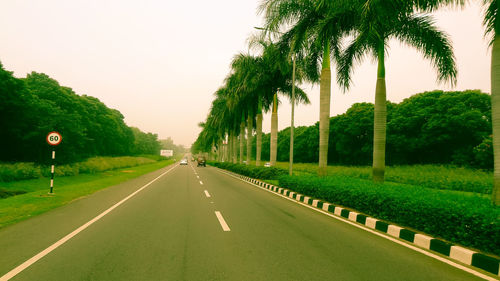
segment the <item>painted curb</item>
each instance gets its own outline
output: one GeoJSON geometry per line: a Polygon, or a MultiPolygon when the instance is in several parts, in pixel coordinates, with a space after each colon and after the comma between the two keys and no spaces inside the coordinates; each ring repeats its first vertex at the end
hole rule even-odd
{"type": "Polygon", "coordinates": [[[395,225],[384,222],[335,205],[331,203],[312,198],[284,188],[279,187],[248,177],[218,168],[219,169],[243,180],[249,182],[300,202],[333,214],[344,219],[358,223],[367,227],[387,234],[393,237],[399,238],[422,248],[441,254],[461,263],[475,267],[496,275],[500,277],[500,260],[496,258],[459,246],[451,244],[450,242],[445,241],[422,234],[417,233],[411,230],[395,225]]]}

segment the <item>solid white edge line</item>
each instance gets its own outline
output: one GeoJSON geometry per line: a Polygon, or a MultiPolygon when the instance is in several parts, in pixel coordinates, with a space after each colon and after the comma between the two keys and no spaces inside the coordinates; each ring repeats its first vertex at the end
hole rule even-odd
{"type": "Polygon", "coordinates": [[[204,189],[204,192],[207,198],[210,198],[211,196],[206,189],[205,191],[204,189]]]}
{"type": "Polygon", "coordinates": [[[240,180],[254,186],[293,202],[299,204],[316,211],[324,214],[338,220],[346,223],[374,234],[416,251],[433,258],[448,264],[452,266],[465,271],[479,277],[489,281],[498,281],[498,279],[488,276],[480,272],[474,270],[468,267],[464,266],[425,250],[391,237],[365,227],[363,225],[352,222],[338,217],[332,214],[321,209],[316,208],[304,203],[272,191],[241,179],[233,175],[219,169],[220,172],[240,180]]]}
{"type": "Polygon", "coordinates": [[[216,216],[224,232],[225,231],[230,231],[230,229],[226,222],[225,221],[222,215],[219,211],[215,211],[216,216]]]}
{"type": "Polygon", "coordinates": [[[107,214],[144,189],[179,165],[175,165],[168,170],[157,177],[131,194],[89,221],[72,232],[56,242],[47,248],[23,263],[7,273],[1,277],[0,276],[0,281],[6,281],[12,278],[36,262],[60,246],[103,217],[107,214]]]}

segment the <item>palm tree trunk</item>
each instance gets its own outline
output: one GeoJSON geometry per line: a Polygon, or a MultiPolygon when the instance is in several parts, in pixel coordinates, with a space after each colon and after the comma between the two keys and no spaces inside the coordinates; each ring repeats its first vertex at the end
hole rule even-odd
{"type": "Polygon", "coordinates": [[[240,128],[240,155],[239,162],[240,164],[243,163],[244,153],[245,133],[245,124],[244,119],[241,123],[240,128]]]}
{"type": "Polygon", "coordinates": [[[384,182],[385,164],[386,129],[386,118],[387,114],[386,109],[386,92],[385,77],[384,48],[383,46],[378,49],[378,66],[376,88],[375,96],[374,115],[373,161],[373,182],[384,182]]]}
{"type": "Polygon", "coordinates": [[[224,135],[223,144],[223,157],[222,161],[225,162],[227,162],[228,149],[227,140],[226,134],[224,135]]]}
{"type": "Polygon", "coordinates": [[[220,141],[218,141],[217,149],[216,154],[216,161],[222,161],[222,142],[220,141]]]}
{"type": "Polygon", "coordinates": [[[290,135],[290,139],[289,170],[290,177],[293,173],[293,168],[294,148],[294,118],[295,98],[295,66],[296,68],[295,60],[295,56],[292,57],[293,62],[292,77],[292,86],[291,107],[291,116],[290,135]]]}
{"type": "Polygon", "coordinates": [[[263,121],[262,113],[258,113],[256,117],[256,166],[260,166],[261,159],[262,141],[262,119],[263,121]]]}
{"type": "Polygon", "coordinates": [[[238,138],[235,132],[233,132],[233,153],[232,157],[233,161],[231,162],[235,163],[239,162],[237,160],[237,148],[238,138]]]}
{"type": "Polygon", "coordinates": [[[223,151],[224,153],[224,145],[222,139],[219,142],[219,148],[218,155],[219,153],[218,161],[221,162],[222,162],[224,154],[223,151]]]}
{"type": "Polygon", "coordinates": [[[228,162],[233,163],[233,133],[231,130],[228,137],[228,150],[229,154],[228,157],[228,162]]]}
{"type": "Polygon", "coordinates": [[[495,36],[492,46],[491,71],[491,95],[492,117],[493,141],[494,163],[494,182],[491,200],[494,205],[499,206],[500,204],[500,37],[495,36]]]}
{"type": "Polygon", "coordinates": [[[275,93],[273,99],[273,108],[271,118],[271,129],[270,150],[270,165],[275,167],[277,155],[277,141],[278,125],[277,104],[277,93],[275,93]]]}
{"type": "Polygon", "coordinates": [[[321,72],[320,83],[320,109],[319,132],[319,159],[318,176],[326,176],[327,172],[328,149],[329,137],[330,109],[331,84],[330,57],[329,45],[328,41],[325,45],[323,56],[323,63],[321,72]]]}
{"type": "Polygon", "coordinates": [[[230,137],[229,132],[226,136],[225,154],[225,162],[230,162],[230,137]]]}
{"type": "Polygon", "coordinates": [[[247,155],[246,160],[247,158],[247,163],[245,164],[249,165],[250,164],[252,148],[252,140],[253,122],[253,117],[249,116],[251,115],[249,113],[247,124],[247,155]]]}

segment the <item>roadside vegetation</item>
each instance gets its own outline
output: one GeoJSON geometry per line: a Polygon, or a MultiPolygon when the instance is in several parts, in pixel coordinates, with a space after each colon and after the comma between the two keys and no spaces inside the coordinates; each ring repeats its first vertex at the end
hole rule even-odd
{"type": "MultiPolygon", "coordinates": [[[[55,166],[55,177],[68,176],[75,176],[81,174],[95,173],[110,170],[128,167],[132,167],[145,164],[153,163],[160,160],[166,160],[166,158],[163,159],[157,158],[153,160],[151,156],[147,157],[137,157],[126,156],[122,157],[93,157],[81,162],[55,166]]],[[[27,163],[22,162],[13,164],[5,163],[0,163],[0,182],[7,182],[46,177],[50,177],[50,166],[46,165],[37,165],[34,163],[27,163]]]]}
{"type": "MultiPolygon", "coordinates": [[[[485,194],[491,194],[493,183],[493,175],[491,171],[486,171],[461,167],[454,166],[434,165],[429,164],[425,165],[388,166],[386,170],[386,181],[390,182],[406,184],[435,189],[452,190],[478,193],[485,194]]],[[[328,166],[327,171],[327,176],[334,176],[338,175],[368,180],[371,179],[371,168],[368,166],[328,166]]],[[[294,165],[294,171],[301,172],[305,172],[312,175],[316,174],[316,165],[312,163],[299,163],[294,165]]],[[[277,162],[277,167],[288,170],[288,162],[277,162]]]]}
{"type": "MultiPolygon", "coordinates": [[[[438,90],[416,94],[397,104],[386,100],[385,60],[390,53],[389,41],[397,41],[417,50],[435,69],[437,81],[456,85],[458,76],[452,41],[433,18],[432,12],[450,5],[467,9],[466,1],[371,1],[365,0],[331,1],[263,0],[258,11],[265,17],[262,32],[252,36],[250,42],[257,36],[263,43],[243,64],[232,64],[226,79],[218,90],[198,138],[191,148],[193,153],[205,153],[216,161],[212,165],[251,177],[258,178],[301,193],[355,210],[380,219],[390,221],[452,242],[500,255],[500,154],[492,149],[500,147],[500,117],[499,79],[500,75],[498,29],[498,6],[496,1],[483,1],[485,36],[491,43],[492,68],[483,70],[492,76],[491,95],[477,90],[453,91],[446,92],[438,90]],[[278,97],[299,91],[301,101],[308,101],[300,87],[304,82],[319,85],[319,120],[315,125],[277,130],[278,97]],[[368,57],[377,64],[376,88],[369,95],[375,97],[375,103],[356,103],[343,114],[330,118],[331,90],[334,82],[347,93],[351,84],[364,81],[352,81],[354,70],[368,57]],[[254,115],[263,111],[272,111],[270,134],[262,133],[262,118],[254,115]],[[266,55],[277,51],[280,55],[266,64],[267,74],[256,63],[266,60],[266,55]]],[[[292,112],[291,125],[295,121],[292,112]]]]}
{"type": "MultiPolygon", "coordinates": [[[[51,164],[51,153],[54,147],[49,146],[45,140],[46,135],[52,131],[58,131],[62,136],[62,141],[56,148],[56,163],[60,165],[59,173],[63,167],[70,169],[68,165],[75,167],[71,163],[81,162],[93,157],[105,157],[155,155],[159,154],[161,149],[173,150],[175,154],[183,153],[184,147],[176,146],[170,138],[159,140],[157,134],[143,132],[137,128],[127,126],[124,121],[124,116],[117,110],[109,108],[96,98],[85,95],[79,95],[70,88],[61,85],[55,80],[43,73],[31,72],[24,78],[14,77],[12,72],[5,70],[0,62],[0,130],[5,137],[0,138],[0,162],[9,163],[29,162],[36,166],[51,164]]],[[[21,169],[30,169],[28,164],[21,169]]],[[[102,165],[106,165],[106,159],[102,165]]]]}
{"type": "Polygon", "coordinates": [[[0,227],[59,206],[95,191],[168,165],[173,161],[160,156],[160,149],[173,150],[175,157],[184,154],[184,148],[173,143],[172,139],[159,140],[156,134],[142,132],[139,128],[131,127],[125,124],[123,115],[117,110],[109,108],[96,98],[75,93],[71,88],[62,86],[55,80],[43,73],[32,72],[23,78],[14,77],[12,72],[5,70],[0,62],[0,130],[5,137],[0,138],[0,206],[0,227]],[[52,147],[44,139],[50,131],[58,131],[62,136],[62,142],[56,147],[52,147]],[[56,196],[47,196],[51,172],[51,164],[55,164],[55,184],[56,196]],[[57,157],[52,161],[51,154],[55,149],[57,157]]]}
{"type": "Polygon", "coordinates": [[[225,169],[254,178],[260,179],[305,195],[355,210],[369,216],[390,222],[452,242],[500,256],[500,208],[491,205],[491,174],[484,173],[483,176],[489,180],[489,192],[482,193],[472,192],[463,192],[463,186],[477,184],[478,176],[469,171],[460,177],[461,182],[457,185],[455,176],[463,172],[462,168],[441,167],[437,166],[415,167],[414,174],[419,173],[420,178],[428,179],[423,186],[417,183],[413,183],[415,176],[411,174],[412,167],[388,167],[387,171],[398,181],[389,182],[389,177],[384,184],[373,183],[369,176],[369,167],[328,167],[328,175],[320,178],[311,167],[298,168],[298,174],[290,177],[286,168],[272,167],[260,167],[249,165],[215,162],[210,162],[211,165],[225,169]],[[434,188],[432,182],[449,188],[434,188]],[[435,176],[440,172],[442,176],[435,176]]]}
{"type": "MultiPolygon", "coordinates": [[[[156,161],[146,158],[140,158],[135,161],[130,161],[128,166],[124,166],[119,164],[113,168],[109,166],[99,165],[99,171],[95,170],[91,173],[84,173],[77,175],[65,175],[55,179],[54,190],[54,195],[48,195],[49,187],[49,178],[44,177],[26,180],[21,180],[9,182],[0,182],[0,194],[15,195],[4,198],[0,198],[0,228],[34,216],[64,205],[82,197],[87,196],[97,191],[126,181],[154,171],[174,163],[175,159],[156,161]],[[138,161],[143,163],[136,165],[138,161]]],[[[92,167],[91,163],[88,167],[92,167]]]]}
{"type": "MultiPolygon", "coordinates": [[[[290,161],[290,172],[294,161],[317,164],[316,173],[320,176],[328,176],[328,165],[371,165],[370,179],[381,184],[389,177],[385,165],[441,164],[495,170],[491,199],[494,205],[500,205],[500,153],[493,153],[493,147],[499,147],[500,137],[492,128],[500,126],[495,121],[500,113],[500,100],[497,93],[500,70],[497,53],[498,6],[495,1],[483,1],[484,13],[485,39],[489,41],[492,51],[492,96],[478,91],[451,92],[435,91],[418,94],[396,105],[386,100],[385,60],[390,53],[389,42],[395,40],[417,50],[435,68],[437,81],[456,85],[458,76],[452,41],[434,20],[432,13],[449,5],[467,9],[466,1],[326,1],[263,0],[258,11],[265,19],[262,31],[249,37],[250,47],[257,41],[262,48],[250,48],[253,53],[236,55],[226,79],[218,90],[198,138],[192,147],[192,152],[216,153],[219,160],[242,163],[254,158],[258,167],[267,159],[272,167],[279,161],[290,161]],[[330,118],[331,90],[334,82],[348,93],[355,69],[368,57],[377,63],[377,82],[374,90],[375,102],[355,104],[344,114],[330,118]],[[299,87],[304,83],[320,84],[319,121],[314,126],[284,129],[278,134],[277,117],[280,94],[289,96],[291,101],[295,99],[307,102],[307,96],[299,87]],[[262,133],[262,111],[272,111],[270,135],[262,133]],[[255,149],[252,148],[254,127],[256,134],[255,149]],[[276,54],[273,60],[266,60],[271,53],[276,54]]],[[[291,125],[295,121],[292,112],[291,125]]],[[[476,191],[478,187],[467,188],[476,191]]]]}
{"type": "MultiPolygon", "coordinates": [[[[12,164],[0,163],[0,198],[4,198],[42,189],[43,190],[49,181],[50,177],[50,166],[35,165],[34,163],[18,163],[12,164]],[[41,183],[39,184],[31,184],[29,183],[41,183]],[[30,182],[27,180],[35,180],[30,182]]],[[[98,174],[106,171],[110,171],[118,169],[128,168],[161,162],[161,163],[175,159],[169,159],[156,155],[144,155],[141,157],[96,157],[87,159],[86,161],[63,165],[56,165],[55,170],[56,183],[70,176],[72,180],[77,179],[77,175],[92,174],[98,174]]]]}

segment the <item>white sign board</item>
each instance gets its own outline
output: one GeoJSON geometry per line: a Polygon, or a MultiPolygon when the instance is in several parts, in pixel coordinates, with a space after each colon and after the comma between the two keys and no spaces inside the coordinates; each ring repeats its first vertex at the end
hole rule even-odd
{"type": "Polygon", "coordinates": [[[173,150],[161,150],[160,153],[160,155],[165,157],[169,157],[173,156],[173,150]]]}

